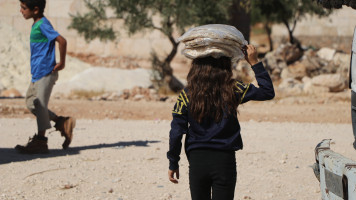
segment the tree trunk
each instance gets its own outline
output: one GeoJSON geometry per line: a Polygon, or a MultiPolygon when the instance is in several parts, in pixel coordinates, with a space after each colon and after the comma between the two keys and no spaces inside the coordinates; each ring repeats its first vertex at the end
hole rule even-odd
{"type": "Polygon", "coordinates": [[[172,35],[168,35],[169,39],[173,47],[170,53],[161,64],[163,80],[167,83],[170,89],[174,92],[178,92],[184,88],[184,86],[173,74],[173,70],[171,66],[171,62],[175,56],[176,55],[179,43],[176,43],[175,40],[172,35]]]}
{"type": "Polygon", "coordinates": [[[250,25],[251,23],[249,7],[249,0],[234,0],[230,10],[231,14],[231,25],[235,26],[244,36],[247,41],[249,42],[250,38],[250,25]]]}
{"type": "Polygon", "coordinates": [[[273,51],[273,41],[271,35],[272,32],[271,27],[270,27],[268,22],[264,24],[264,27],[268,37],[269,45],[270,48],[269,51],[273,51]]]}
{"type": "Polygon", "coordinates": [[[293,32],[292,31],[290,28],[289,23],[287,21],[283,21],[283,22],[286,27],[288,31],[289,36],[289,40],[291,44],[294,44],[293,32]]]}

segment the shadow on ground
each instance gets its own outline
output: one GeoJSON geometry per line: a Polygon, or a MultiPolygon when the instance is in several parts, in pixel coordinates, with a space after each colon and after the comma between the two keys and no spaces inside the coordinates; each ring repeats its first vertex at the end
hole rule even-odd
{"type": "Polygon", "coordinates": [[[8,163],[15,162],[27,161],[39,158],[46,159],[44,158],[49,158],[63,156],[80,154],[80,151],[94,149],[110,148],[114,148],[119,150],[128,147],[132,146],[143,147],[148,147],[150,143],[157,143],[161,141],[128,141],[126,142],[120,142],[109,144],[101,144],[84,146],[74,147],[69,147],[71,148],[65,150],[59,149],[55,149],[51,150],[50,148],[50,154],[34,154],[30,155],[26,154],[20,154],[13,148],[0,148],[0,164],[4,164],[8,163]]]}

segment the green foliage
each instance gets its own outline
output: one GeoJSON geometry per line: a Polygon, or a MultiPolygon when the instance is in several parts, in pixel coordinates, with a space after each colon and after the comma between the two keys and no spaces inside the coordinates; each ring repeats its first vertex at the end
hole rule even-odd
{"type": "Polygon", "coordinates": [[[296,20],[296,22],[300,20],[308,14],[311,15],[316,15],[320,17],[329,15],[331,11],[321,8],[316,2],[309,0],[266,0],[262,1],[258,0],[252,0],[251,3],[252,8],[251,15],[253,23],[264,21],[266,20],[277,23],[282,23],[285,21],[292,23],[296,20]]]}
{"type": "Polygon", "coordinates": [[[129,34],[133,34],[148,29],[156,29],[169,36],[173,33],[173,28],[177,28],[180,34],[183,34],[189,26],[213,23],[227,23],[229,18],[228,13],[228,9],[231,4],[231,0],[222,0],[218,1],[212,0],[143,0],[84,0],[89,12],[82,14],[78,13],[72,16],[72,21],[69,27],[76,30],[89,41],[98,38],[102,40],[114,40],[117,36],[117,30],[112,29],[112,19],[123,19],[125,27],[129,34]],[[155,24],[153,20],[153,16],[160,16],[160,24],[155,24]],[[106,16],[108,12],[113,13],[110,17],[106,16]]]}
{"type": "Polygon", "coordinates": [[[103,41],[110,40],[114,40],[116,37],[115,33],[111,26],[102,22],[108,19],[105,13],[105,9],[106,5],[102,0],[92,3],[86,0],[84,1],[89,9],[89,12],[84,14],[77,13],[77,15],[72,15],[72,21],[69,28],[77,30],[79,34],[84,36],[84,38],[88,41],[98,38],[103,41]]]}
{"type": "Polygon", "coordinates": [[[255,0],[251,0],[251,8],[252,6],[251,15],[251,19],[253,24],[261,22],[268,26],[273,23],[283,23],[286,27],[290,35],[290,40],[293,44],[293,32],[296,26],[297,22],[306,16],[309,15],[313,16],[314,15],[321,17],[328,16],[332,11],[323,8],[318,5],[315,1],[307,0],[255,0]]]}

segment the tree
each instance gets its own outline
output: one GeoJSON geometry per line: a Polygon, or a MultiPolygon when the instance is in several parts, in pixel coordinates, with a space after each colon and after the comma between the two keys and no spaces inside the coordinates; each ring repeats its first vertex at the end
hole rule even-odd
{"type": "Polygon", "coordinates": [[[250,14],[251,10],[250,5],[251,4],[250,0],[233,0],[231,7],[230,6],[231,17],[230,21],[231,25],[235,26],[244,36],[244,37],[248,42],[250,38],[251,18],[250,14]]]}
{"type": "Polygon", "coordinates": [[[269,42],[272,48],[271,27],[273,23],[280,23],[284,24],[288,31],[289,39],[290,43],[293,44],[298,43],[298,42],[293,35],[295,29],[298,21],[307,15],[315,15],[321,17],[327,16],[332,12],[317,5],[317,3],[313,1],[309,0],[263,0],[265,1],[257,0],[251,0],[251,7],[252,23],[262,22],[267,33],[270,41],[269,42]]]}
{"type": "Polygon", "coordinates": [[[172,46],[170,53],[163,59],[158,57],[156,53],[152,50],[152,58],[153,68],[159,75],[162,81],[168,84],[171,90],[175,92],[180,90],[184,87],[174,76],[171,66],[171,62],[176,55],[179,43],[178,44],[172,33],[176,32],[180,35],[184,33],[188,27],[195,25],[209,24],[214,23],[228,23],[229,18],[228,11],[231,4],[231,0],[222,0],[218,1],[212,0],[124,0],[84,0],[89,12],[82,14],[78,13],[72,16],[72,21],[69,27],[76,30],[88,41],[98,38],[105,41],[107,40],[111,41],[118,37],[118,31],[113,28],[112,24],[114,20],[120,19],[124,21],[124,26],[130,35],[134,34],[141,31],[150,30],[157,30],[164,34],[169,40],[172,46]],[[160,19],[160,24],[154,24],[153,19],[157,15],[160,19]],[[112,14],[108,17],[110,10],[112,14]]]}
{"type": "Polygon", "coordinates": [[[356,0],[312,0],[318,2],[318,4],[320,4],[325,8],[330,9],[334,8],[339,9],[344,5],[351,7],[354,9],[356,9],[356,0]]]}

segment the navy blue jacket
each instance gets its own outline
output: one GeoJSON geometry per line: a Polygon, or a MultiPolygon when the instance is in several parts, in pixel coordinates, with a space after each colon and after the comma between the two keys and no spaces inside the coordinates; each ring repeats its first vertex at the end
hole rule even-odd
{"type": "MultiPolygon", "coordinates": [[[[173,119],[171,123],[169,146],[169,150],[166,157],[170,160],[169,169],[174,170],[179,168],[178,161],[180,160],[180,156],[182,144],[182,138],[183,134],[186,134],[185,143],[185,152],[187,153],[193,149],[213,149],[231,151],[235,151],[243,148],[242,139],[240,133],[240,125],[236,115],[225,115],[220,122],[216,123],[213,119],[206,118],[200,123],[193,119],[188,108],[189,108],[189,99],[186,92],[186,89],[183,89],[179,96],[173,110],[173,119]]],[[[237,81],[235,87],[236,97],[241,99],[240,104],[244,103],[251,100],[263,101],[272,99],[275,95],[273,85],[270,77],[268,73],[261,62],[251,67],[254,71],[259,87],[256,87],[252,84],[247,84],[237,81]]]]}

